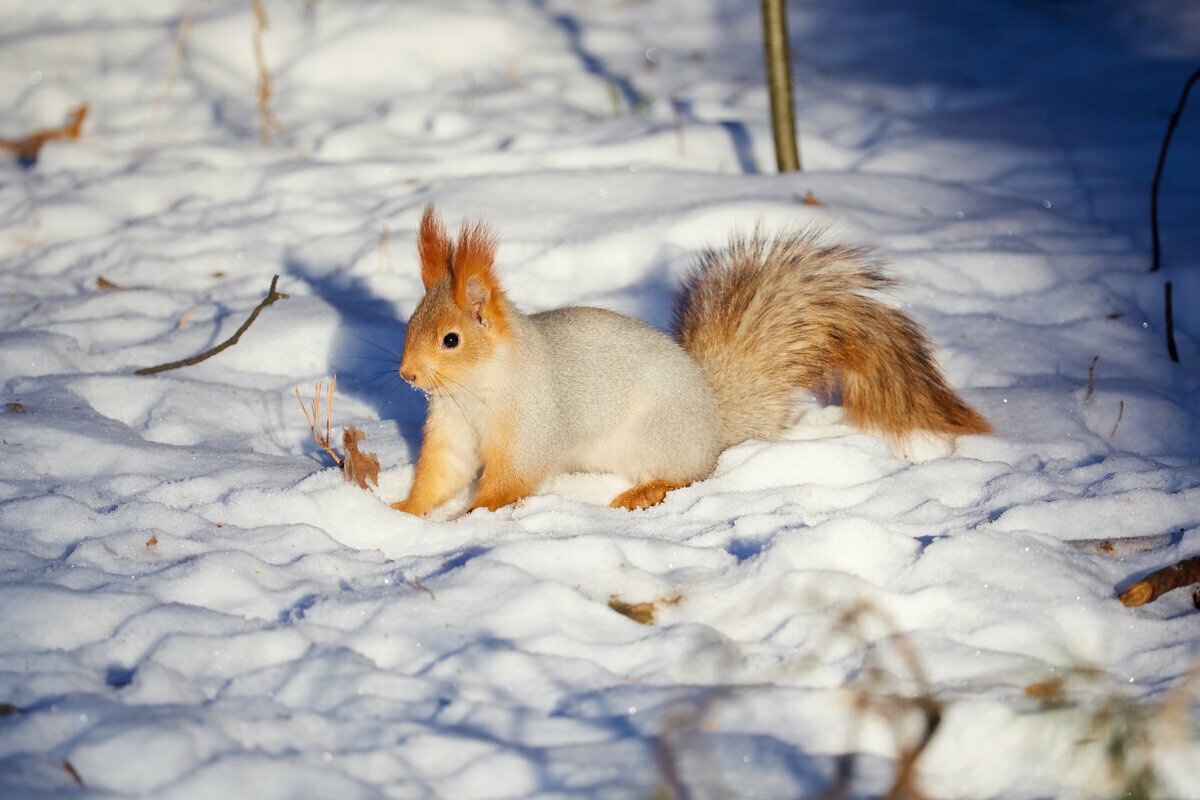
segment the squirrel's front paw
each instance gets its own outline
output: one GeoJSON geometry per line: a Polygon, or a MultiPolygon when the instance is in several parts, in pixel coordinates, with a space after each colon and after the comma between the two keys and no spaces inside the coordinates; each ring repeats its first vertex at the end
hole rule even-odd
{"type": "Polygon", "coordinates": [[[411,498],[403,501],[396,502],[391,504],[391,508],[411,514],[420,518],[424,518],[428,515],[428,510],[422,509],[412,502],[411,498]]]}

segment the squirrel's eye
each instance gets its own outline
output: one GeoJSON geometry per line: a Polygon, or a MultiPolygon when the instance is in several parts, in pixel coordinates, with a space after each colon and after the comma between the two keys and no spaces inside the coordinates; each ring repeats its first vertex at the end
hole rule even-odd
{"type": "Polygon", "coordinates": [[[454,332],[450,332],[443,337],[442,344],[445,349],[454,349],[460,344],[460,338],[458,334],[454,332]]]}

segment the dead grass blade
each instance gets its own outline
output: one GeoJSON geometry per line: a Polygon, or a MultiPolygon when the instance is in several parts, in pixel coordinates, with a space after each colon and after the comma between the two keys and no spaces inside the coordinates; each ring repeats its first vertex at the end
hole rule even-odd
{"type": "Polygon", "coordinates": [[[281,136],[286,132],[283,126],[271,110],[270,105],[273,84],[272,77],[267,67],[263,49],[263,35],[268,27],[268,20],[262,0],[251,0],[254,18],[253,47],[255,60],[258,72],[258,91],[257,104],[259,115],[261,136],[263,145],[270,145],[274,136],[281,136]]]}
{"type": "Polygon", "coordinates": [[[315,395],[311,407],[311,416],[300,395],[298,388],[294,390],[317,443],[332,456],[336,463],[341,466],[343,461],[331,447],[331,429],[330,424],[332,401],[336,386],[336,374],[332,379],[325,397],[325,410],[324,433],[321,433],[321,399],[323,392],[323,381],[317,381],[315,389],[315,395]]]}

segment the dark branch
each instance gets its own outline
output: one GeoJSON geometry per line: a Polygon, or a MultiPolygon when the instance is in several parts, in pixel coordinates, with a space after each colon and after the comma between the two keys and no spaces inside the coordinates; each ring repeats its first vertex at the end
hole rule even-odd
{"type": "Polygon", "coordinates": [[[1173,362],[1178,363],[1179,360],[1174,331],[1172,289],[1172,281],[1166,281],[1164,287],[1164,307],[1166,336],[1169,356],[1173,362]]]}
{"type": "Polygon", "coordinates": [[[1151,271],[1156,271],[1160,268],[1161,256],[1161,251],[1158,227],[1158,200],[1159,188],[1169,146],[1175,130],[1178,124],[1192,86],[1200,79],[1200,68],[1191,75],[1185,85],[1176,108],[1171,117],[1163,141],[1152,186],[1151,209],[1151,222],[1153,246],[1153,259],[1151,271]]]}
{"type": "Polygon", "coordinates": [[[1175,564],[1151,573],[1140,581],[1132,585],[1118,597],[1125,606],[1139,606],[1152,601],[1165,593],[1200,581],[1200,556],[1185,559],[1175,564]]]}
{"type": "Polygon", "coordinates": [[[182,360],[137,370],[135,374],[142,375],[147,375],[196,364],[209,358],[237,343],[241,336],[251,325],[263,309],[280,299],[289,299],[289,295],[276,292],[276,286],[279,276],[275,275],[272,279],[267,296],[252,311],[249,316],[231,337],[209,350],[192,357],[182,360]]]}

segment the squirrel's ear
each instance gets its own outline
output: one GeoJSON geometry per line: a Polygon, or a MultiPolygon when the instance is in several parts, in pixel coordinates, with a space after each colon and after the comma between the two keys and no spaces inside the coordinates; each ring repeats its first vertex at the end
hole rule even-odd
{"type": "Polygon", "coordinates": [[[455,303],[463,310],[471,314],[479,324],[487,327],[498,319],[501,312],[494,300],[502,291],[493,269],[495,251],[498,242],[482,223],[471,225],[464,224],[453,252],[452,274],[455,303]]]}
{"type": "Polygon", "coordinates": [[[441,282],[449,275],[454,256],[454,248],[432,202],[425,207],[418,231],[418,249],[423,285],[427,290],[441,282]]]}
{"type": "Polygon", "coordinates": [[[477,276],[470,276],[466,281],[465,289],[466,307],[479,325],[489,327],[489,314],[485,314],[485,310],[491,297],[491,292],[487,285],[477,276]]]}

